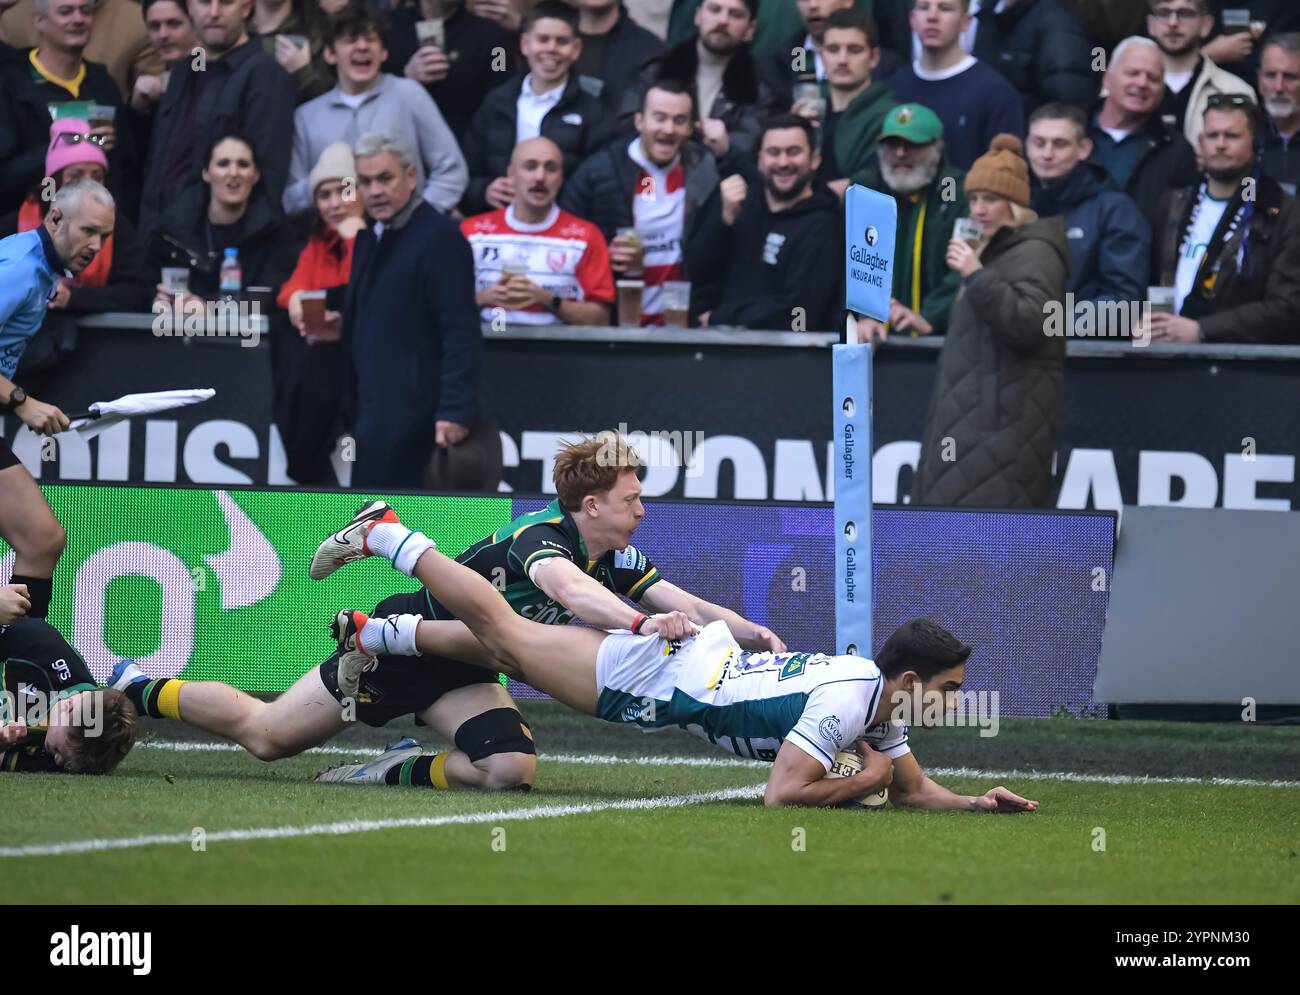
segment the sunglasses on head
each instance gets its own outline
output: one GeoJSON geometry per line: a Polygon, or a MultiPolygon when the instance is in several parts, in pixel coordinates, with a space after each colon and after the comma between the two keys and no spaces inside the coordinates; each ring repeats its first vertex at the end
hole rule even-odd
{"type": "Polygon", "coordinates": [[[1207,109],[1215,109],[1225,107],[1242,108],[1253,112],[1256,107],[1254,100],[1247,95],[1236,93],[1232,94],[1222,93],[1211,94],[1207,99],[1207,109]]]}
{"type": "Polygon", "coordinates": [[[85,134],[78,132],[63,132],[55,136],[55,144],[64,143],[62,144],[77,145],[85,142],[89,142],[101,147],[105,145],[107,136],[103,135],[95,135],[85,134]]]}

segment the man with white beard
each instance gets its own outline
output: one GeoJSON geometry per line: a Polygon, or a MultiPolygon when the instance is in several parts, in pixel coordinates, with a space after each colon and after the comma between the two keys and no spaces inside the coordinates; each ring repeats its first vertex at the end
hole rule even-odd
{"type": "Polygon", "coordinates": [[[895,263],[889,321],[885,324],[865,318],[859,321],[858,329],[871,335],[872,341],[882,341],[890,334],[945,334],[950,311],[962,278],[945,264],[945,256],[956,220],[968,216],[968,205],[963,188],[964,172],[946,163],[944,156],[943,125],[935,113],[920,103],[907,103],[891,109],[882,127],[875,161],[853,177],[851,181],[894,196],[898,206],[898,220],[895,263]]]}
{"type": "Polygon", "coordinates": [[[1275,36],[1266,43],[1262,51],[1257,83],[1265,115],[1260,134],[1263,173],[1277,180],[1286,192],[1295,196],[1300,185],[1300,149],[1290,150],[1290,144],[1300,130],[1300,33],[1288,33],[1275,36]]]}

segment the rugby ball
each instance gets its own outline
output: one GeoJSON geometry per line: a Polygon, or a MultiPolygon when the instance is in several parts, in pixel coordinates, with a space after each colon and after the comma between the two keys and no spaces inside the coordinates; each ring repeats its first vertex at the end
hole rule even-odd
{"type": "MultiPolygon", "coordinates": [[[[826,776],[831,778],[846,777],[861,772],[864,768],[861,756],[855,751],[844,750],[837,754],[830,770],[826,776]]],[[[841,807],[870,809],[877,810],[882,808],[887,804],[888,798],[887,788],[877,793],[866,795],[846,803],[841,807]]]]}

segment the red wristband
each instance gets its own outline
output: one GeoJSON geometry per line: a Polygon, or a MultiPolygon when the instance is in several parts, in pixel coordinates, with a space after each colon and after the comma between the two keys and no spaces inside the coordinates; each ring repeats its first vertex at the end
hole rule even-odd
{"type": "Polygon", "coordinates": [[[639,634],[641,628],[644,623],[650,616],[645,613],[638,613],[629,630],[634,634],[639,634]]]}

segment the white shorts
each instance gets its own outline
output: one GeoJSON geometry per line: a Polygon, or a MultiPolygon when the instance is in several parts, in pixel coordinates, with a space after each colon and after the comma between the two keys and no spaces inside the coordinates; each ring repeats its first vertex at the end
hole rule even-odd
{"type": "Polygon", "coordinates": [[[677,662],[670,653],[670,644],[656,635],[637,635],[625,630],[612,631],[602,642],[598,650],[596,669],[598,696],[596,717],[616,723],[634,723],[647,730],[661,728],[668,723],[668,709],[674,692],[677,662]]]}

